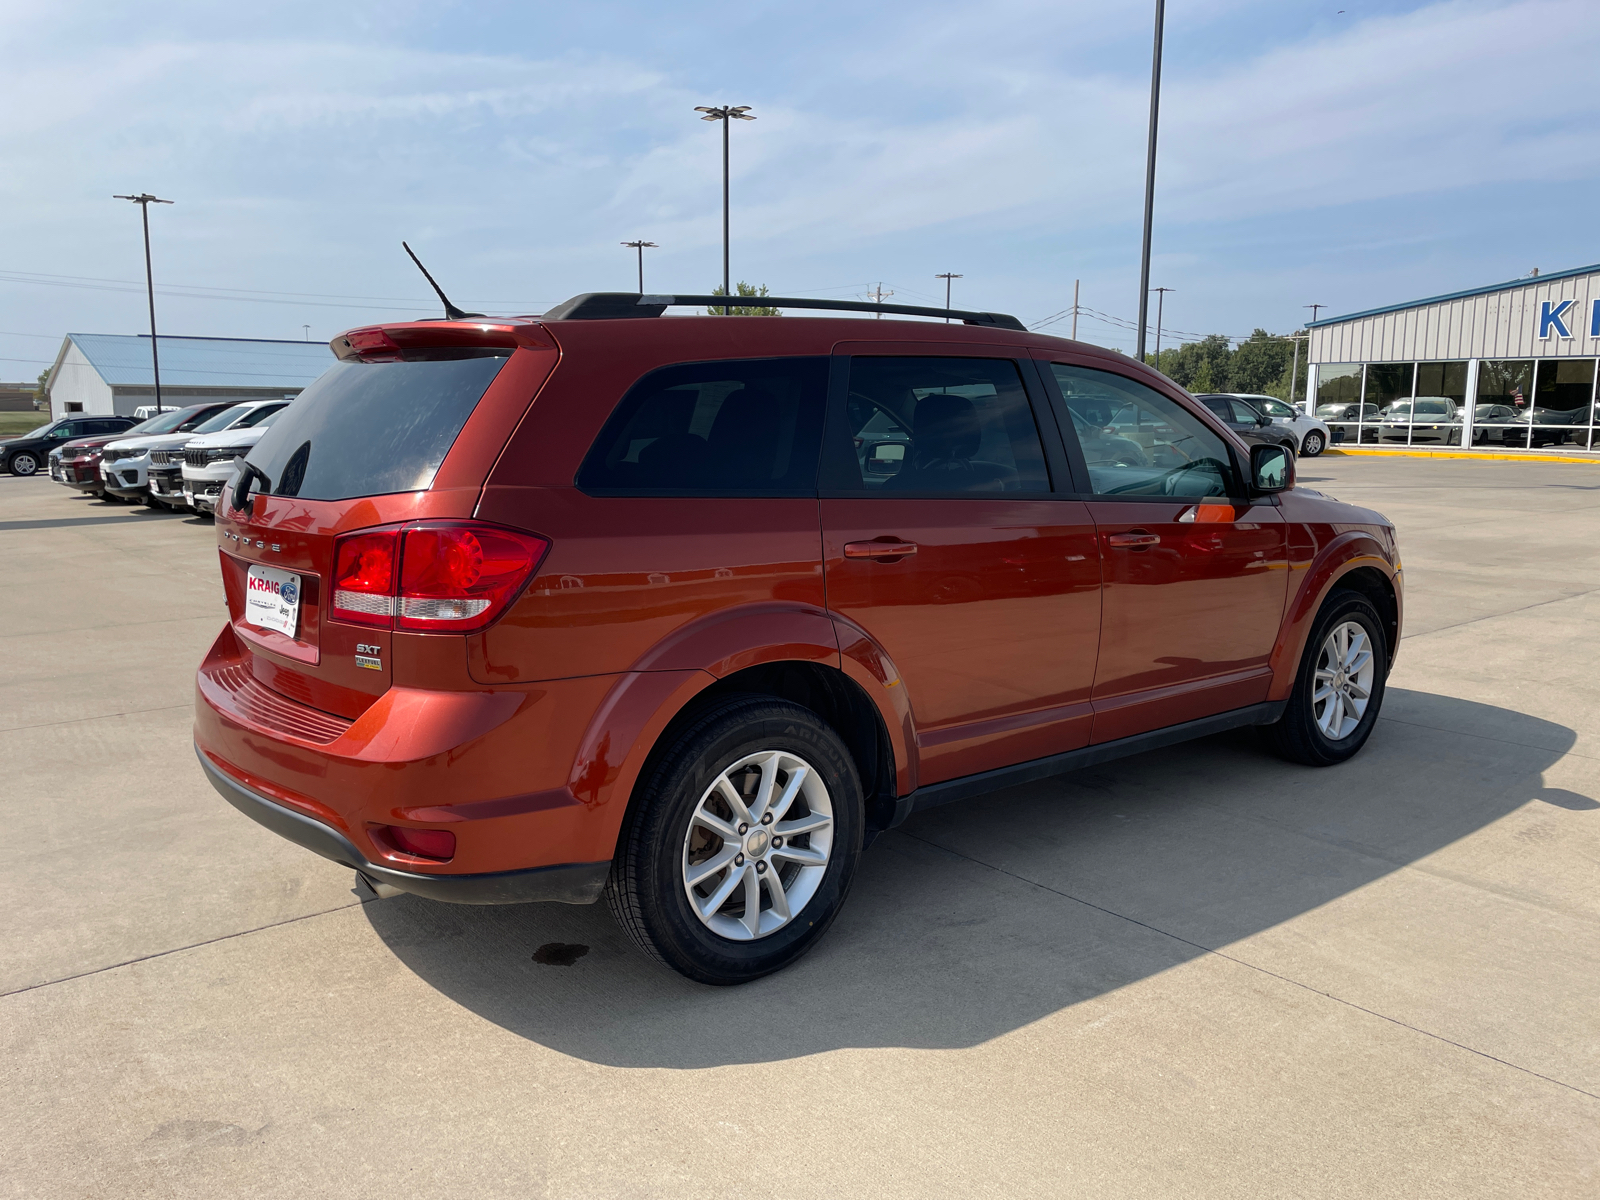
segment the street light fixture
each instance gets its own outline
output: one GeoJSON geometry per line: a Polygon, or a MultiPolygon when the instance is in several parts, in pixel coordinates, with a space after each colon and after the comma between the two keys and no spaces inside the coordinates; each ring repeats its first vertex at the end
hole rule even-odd
{"type": "Polygon", "coordinates": [[[642,297],[644,293],[643,282],[643,262],[642,249],[647,248],[659,248],[657,243],[641,240],[621,242],[625,247],[634,248],[638,251],[638,271],[639,293],[642,297]]]}
{"type": "MultiPolygon", "coordinates": [[[[960,274],[950,273],[942,273],[935,276],[946,281],[946,309],[948,310],[951,306],[951,281],[956,278],[960,278],[965,277],[960,274]]],[[[945,323],[949,323],[950,317],[945,317],[945,323]]]]}
{"type": "MultiPolygon", "coordinates": [[[[703,121],[721,121],[723,136],[723,253],[724,277],[723,282],[724,296],[731,299],[729,239],[729,123],[732,119],[755,120],[749,113],[750,106],[722,106],[718,107],[696,106],[695,111],[704,114],[703,121]]],[[[731,315],[731,305],[724,305],[724,315],[731,315]]]]}
{"type": "Polygon", "coordinates": [[[170,204],[174,201],[161,199],[147,193],[135,195],[116,195],[112,198],[127,200],[139,204],[141,208],[147,275],[147,295],[149,308],[155,405],[157,416],[162,410],[162,404],[156,324],[153,294],[153,280],[148,219],[148,207],[149,203],[170,204]]]}

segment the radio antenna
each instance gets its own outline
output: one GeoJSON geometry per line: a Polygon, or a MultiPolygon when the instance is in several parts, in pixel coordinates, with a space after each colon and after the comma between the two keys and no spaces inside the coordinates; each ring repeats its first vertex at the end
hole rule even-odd
{"type": "Polygon", "coordinates": [[[443,304],[447,319],[454,320],[460,320],[485,316],[478,313],[468,313],[456,307],[449,299],[407,243],[403,239],[402,246],[435,291],[443,304]]]}

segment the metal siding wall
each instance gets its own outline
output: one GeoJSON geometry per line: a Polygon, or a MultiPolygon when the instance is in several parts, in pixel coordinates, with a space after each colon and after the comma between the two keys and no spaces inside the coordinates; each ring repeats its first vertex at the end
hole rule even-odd
{"type": "Polygon", "coordinates": [[[1422,305],[1313,329],[1308,351],[1310,363],[1389,362],[1484,358],[1585,357],[1600,355],[1600,338],[1588,335],[1593,304],[1600,296],[1600,273],[1557,280],[1532,280],[1524,287],[1422,305]],[[1564,316],[1573,338],[1539,338],[1537,329],[1543,303],[1557,304],[1566,298],[1575,301],[1564,316]]]}

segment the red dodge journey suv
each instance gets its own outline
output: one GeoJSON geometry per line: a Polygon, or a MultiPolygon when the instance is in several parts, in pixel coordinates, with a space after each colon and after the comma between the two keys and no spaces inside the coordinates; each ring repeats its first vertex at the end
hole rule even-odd
{"type": "MultiPolygon", "coordinates": [[[[736,984],[782,968],[814,945],[840,910],[864,846],[921,809],[1237,726],[1260,726],[1279,753],[1305,765],[1335,765],[1357,752],[1374,728],[1401,631],[1402,587],[1394,529],[1382,516],[1294,486],[1291,450],[1245,444],[1183,390],[1126,356],[1030,332],[1004,314],[951,312],[963,324],[839,318],[664,317],[665,308],[714,298],[589,293],[536,318],[418,321],[356,329],[332,341],[338,360],[252,449],[216,511],[229,618],[197,673],[196,750],[210,781],[229,802],[266,827],[359,873],[362,892],[476,904],[606,901],[643,951],[697,981],[736,984]]],[[[777,299],[782,307],[914,309],[777,299]]]]}

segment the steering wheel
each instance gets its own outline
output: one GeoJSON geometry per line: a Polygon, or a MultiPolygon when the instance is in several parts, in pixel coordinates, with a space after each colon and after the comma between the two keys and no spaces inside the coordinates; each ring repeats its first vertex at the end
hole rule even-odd
{"type": "Polygon", "coordinates": [[[1163,495],[1174,496],[1211,495],[1217,478],[1220,474],[1221,465],[1216,460],[1207,458],[1194,461],[1168,472],[1162,479],[1161,487],[1163,495]],[[1196,491],[1184,489],[1183,485],[1190,476],[1203,476],[1208,484],[1203,489],[1196,491]]]}

